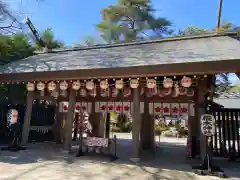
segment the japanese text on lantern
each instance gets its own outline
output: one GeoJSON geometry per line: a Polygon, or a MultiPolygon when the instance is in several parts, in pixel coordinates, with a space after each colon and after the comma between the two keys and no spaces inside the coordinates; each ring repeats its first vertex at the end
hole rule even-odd
{"type": "Polygon", "coordinates": [[[202,115],[200,120],[201,122],[201,129],[202,133],[206,136],[212,136],[215,132],[215,119],[213,115],[209,114],[206,114],[202,115]]]}

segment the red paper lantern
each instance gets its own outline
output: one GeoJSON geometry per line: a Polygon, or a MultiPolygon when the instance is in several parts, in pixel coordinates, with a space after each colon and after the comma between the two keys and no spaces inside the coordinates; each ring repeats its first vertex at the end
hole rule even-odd
{"type": "Polygon", "coordinates": [[[66,105],[64,105],[63,108],[64,111],[67,111],[68,110],[68,106],[66,105]]]}
{"type": "Polygon", "coordinates": [[[109,106],[108,108],[111,112],[113,110],[113,106],[109,106]]]}
{"type": "Polygon", "coordinates": [[[129,106],[124,106],[124,111],[129,111],[129,106]]]}
{"type": "Polygon", "coordinates": [[[106,110],[106,106],[102,105],[104,106],[101,106],[101,110],[104,111],[106,110]]]}
{"type": "Polygon", "coordinates": [[[156,107],[155,110],[155,112],[161,112],[161,108],[160,107],[156,107]]]}
{"type": "Polygon", "coordinates": [[[169,113],[169,111],[170,111],[168,107],[164,107],[163,109],[164,113],[169,113]]]}
{"type": "Polygon", "coordinates": [[[172,113],[178,113],[178,109],[179,108],[176,107],[172,108],[172,113]]]}
{"type": "Polygon", "coordinates": [[[181,85],[186,88],[190,87],[192,84],[192,79],[188,77],[183,77],[181,81],[181,85]]]}

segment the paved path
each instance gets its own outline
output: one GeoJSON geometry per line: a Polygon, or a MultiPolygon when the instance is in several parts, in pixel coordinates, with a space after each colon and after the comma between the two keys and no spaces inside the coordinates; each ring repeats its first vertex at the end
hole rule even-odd
{"type": "MultiPolygon", "coordinates": [[[[174,144],[169,143],[169,141],[175,142],[176,140],[165,139],[166,141],[166,148],[159,148],[155,157],[154,160],[146,160],[145,162],[138,165],[133,165],[128,159],[132,148],[129,145],[129,140],[127,139],[120,141],[122,145],[118,145],[118,153],[121,158],[113,163],[106,158],[86,157],[77,158],[73,155],[64,154],[58,147],[52,147],[46,144],[38,144],[29,146],[28,150],[15,153],[9,152],[0,152],[0,180],[28,180],[32,179],[43,180],[82,180],[80,179],[89,180],[147,180],[155,180],[159,179],[164,180],[209,180],[220,179],[215,177],[208,177],[198,176],[192,173],[191,172],[191,167],[183,155],[185,148],[184,146],[175,147],[174,144]]],[[[230,179],[240,179],[240,173],[238,172],[240,168],[232,167],[226,172],[234,177],[230,179]]],[[[184,145],[183,140],[179,140],[178,143],[184,145]]]]}

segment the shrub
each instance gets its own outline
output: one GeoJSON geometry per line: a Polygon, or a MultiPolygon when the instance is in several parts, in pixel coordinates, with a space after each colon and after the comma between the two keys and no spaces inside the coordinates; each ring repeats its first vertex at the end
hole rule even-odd
{"type": "Polygon", "coordinates": [[[132,123],[126,114],[120,114],[117,118],[117,122],[115,126],[112,127],[112,131],[115,132],[131,132],[132,128],[132,123]]]}
{"type": "Polygon", "coordinates": [[[157,135],[161,135],[162,133],[163,132],[168,130],[169,128],[162,122],[161,122],[157,125],[155,125],[155,134],[157,135]]]}

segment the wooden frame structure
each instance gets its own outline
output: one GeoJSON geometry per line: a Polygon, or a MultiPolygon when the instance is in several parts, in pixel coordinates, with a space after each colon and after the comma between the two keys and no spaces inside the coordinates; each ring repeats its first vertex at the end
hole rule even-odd
{"type": "MultiPolygon", "coordinates": [[[[64,148],[69,149],[71,142],[71,133],[74,110],[76,102],[76,92],[71,85],[75,80],[79,80],[80,82],[93,81],[99,86],[99,81],[106,79],[112,81],[119,79],[126,81],[130,81],[130,79],[138,79],[140,83],[139,87],[131,89],[133,95],[127,98],[122,97],[110,98],[106,99],[117,101],[131,100],[133,105],[132,150],[132,158],[138,161],[140,145],[145,141],[153,150],[153,140],[154,136],[153,129],[154,125],[153,118],[149,113],[149,107],[147,103],[152,102],[191,102],[195,103],[194,116],[190,117],[191,126],[190,133],[192,135],[200,136],[199,117],[204,111],[199,105],[203,103],[207,100],[206,93],[211,90],[211,82],[215,74],[230,72],[240,72],[240,42],[230,36],[233,34],[205,34],[207,35],[185,37],[169,38],[157,40],[98,46],[76,49],[68,49],[49,52],[31,57],[0,67],[0,83],[12,83],[43,82],[48,83],[52,81],[58,83],[62,81],[67,81],[69,85],[68,90],[69,95],[67,98],[69,105],[67,114],[66,125],[64,148]],[[141,97],[140,90],[146,86],[146,82],[148,78],[156,79],[162,81],[165,76],[173,78],[177,77],[190,76],[196,79],[196,85],[194,88],[195,94],[192,98],[182,97],[157,97],[141,97]],[[141,117],[140,101],[145,102],[143,117],[141,117]],[[149,127],[145,132],[143,128],[149,127]],[[197,131],[192,131],[191,129],[197,129],[197,131]],[[141,134],[141,144],[139,138],[141,134]]],[[[32,104],[34,96],[34,92],[29,91],[27,98],[27,105],[24,122],[24,128],[22,140],[25,144],[27,142],[30,125],[32,104]]],[[[203,136],[200,137],[202,153],[203,156],[205,148],[205,140],[203,136]]],[[[105,100],[100,98],[81,98],[92,102],[105,100]]]]}

